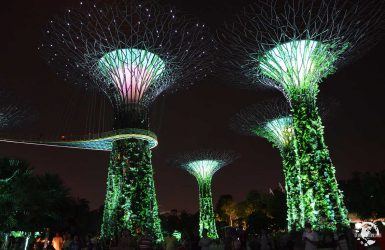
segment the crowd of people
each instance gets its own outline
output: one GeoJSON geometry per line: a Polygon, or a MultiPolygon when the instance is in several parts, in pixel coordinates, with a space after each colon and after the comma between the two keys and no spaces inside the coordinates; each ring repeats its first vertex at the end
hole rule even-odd
{"type": "Polygon", "coordinates": [[[43,233],[28,237],[28,241],[24,238],[19,237],[17,238],[10,236],[6,242],[2,242],[2,249],[7,250],[96,250],[101,248],[98,245],[98,239],[97,235],[93,235],[89,234],[82,239],[77,235],[72,235],[68,233],[61,234],[57,233],[51,238],[48,230],[43,233]]]}
{"type": "Polygon", "coordinates": [[[89,234],[84,237],[80,237],[76,234],[72,235],[68,233],[61,234],[57,233],[52,237],[48,230],[44,233],[30,238],[28,244],[19,239],[10,239],[7,244],[3,249],[12,250],[101,250],[107,249],[114,250],[207,250],[292,250],[365,250],[363,249],[378,250],[385,249],[384,238],[378,238],[374,244],[365,247],[362,241],[356,239],[352,231],[348,228],[338,226],[336,232],[315,232],[310,224],[306,224],[304,232],[297,232],[294,230],[289,233],[283,233],[283,232],[271,234],[266,230],[262,230],[257,234],[249,234],[244,230],[231,228],[222,231],[220,239],[215,240],[211,239],[207,236],[207,230],[203,230],[202,237],[195,236],[189,237],[183,236],[178,240],[172,233],[168,233],[165,237],[163,243],[157,243],[147,230],[143,230],[138,236],[132,236],[128,231],[124,231],[119,237],[107,242],[100,241],[98,235],[94,234],[89,234]]]}

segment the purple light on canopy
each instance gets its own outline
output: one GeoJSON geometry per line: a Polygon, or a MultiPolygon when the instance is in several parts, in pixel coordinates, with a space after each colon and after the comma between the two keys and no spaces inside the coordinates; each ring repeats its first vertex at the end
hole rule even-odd
{"type": "Polygon", "coordinates": [[[112,84],[119,93],[121,97],[129,103],[138,103],[142,98],[148,88],[160,78],[162,77],[165,67],[164,61],[157,55],[145,50],[135,49],[129,48],[131,49],[119,49],[105,54],[98,62],[98,68],[106,78],[106,84],[112,84]]]}

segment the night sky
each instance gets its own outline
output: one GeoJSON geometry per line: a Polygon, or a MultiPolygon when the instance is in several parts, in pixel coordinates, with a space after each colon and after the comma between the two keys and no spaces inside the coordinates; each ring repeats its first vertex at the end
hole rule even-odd
{"type": "MultiPolygon", "coordinates": [[[[281,95],[275,91],[255,91],[240,89],[229,86],[219,72],[214,72],[211,76],[197,83],[192,88],[158,98],[153,107],[151,114],[152,130],[158,134],[159,146],[153,150],[153,162],[157,195],[161,211],[177,208],[195,212],[198,208],[198,188],[195,179],[185,171],[169,165],[168,159],[179,152],[198,148],[231,149],[239,153],[241,158],[217,172],[213,179],[214,203],[221,194],[232,194],[237,201],[243,199],[248,191],[255,189],[265,193],[270,188],[277,188],[279,182],[284,183],[279,153],[265,140],[255,137],[247,137],[239,135],[229,129],[229,120],[240,109],[252,104],[281,95]]],[[[58,78],[37,52],[37,47],[40,42],[42,27],[48,22],[49,18],[70,8],[79,1],[39,0],[14,0],[1,2],[0,15],[1,38],[0,83],[0,90],[13,93],[21,103],[30,107],[37,114],[35,121],[10,130],[1,131],[2,137],[34,137],[53,138],[66,133],[83,134],[88,132],[89,124],[95,119],[89,112],[94,103],[106,103],[105,99],[98,97],[91,91],[85,91],[79,86],[74,86],[58,78]]],[[[385,77],[385,38],[366,55],[325,80],[321,87],[321,99],[333,100],[338,103],[337,108],[332,108],[330,118],[326,123],[326,139],[339,179],[349,178],[354,171],[380,171],[385,169],[385,120],[384,111],[385,77]]],[[[103,203],[109,153],[105,152],[0,143],[0,155],[28,160],[38,173],[50,172],[59,174],[75,196],[88,199],[92,208],[97,208],[103,203]]],[[[170,1],[161,1],[171,3],[180,10],[196,15],[204,22],[212,26],[213,30],[229,19],[246,1],[229,0],[225,1],[217,0],[170,1]]],[[[107,107],[106,122],[108,128],[110,111],[107,107]]]]}

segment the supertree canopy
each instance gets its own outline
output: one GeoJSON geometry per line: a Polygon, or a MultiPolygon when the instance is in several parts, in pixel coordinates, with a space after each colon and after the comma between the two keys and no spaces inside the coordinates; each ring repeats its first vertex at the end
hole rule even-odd
{"type": "Polygon", "coordinates": [[[98,62],[99,69],[112,85],[115,84],[116,89],[121,97],[128,103],[136,103],[140,101],[146,91],[162,74],[165,68],[165,65],[162,59],[157,55],[145,50],[133,49],[119,49],[105,54],[98,62]]]}
{"type": "Polygon", "coordinates": [[[156,135],[149,131],[149,122],[147,116],[149,106],[157,96],[178,83],[178,87],[191,84],[195,79],[204,75],[208,67],[204,66],[206,49],[210,44],[205,26],[196,21],[182,17],[173,10],[166,10],[153,3],[149,4],[135,1],[119,1],[99,5],[82,2],[73,10],[68,10],[64,16],[52,19],[44,31],[46,41],[39,48],[48,59],[49,64],[55,65],[64,78],[87,87],[94,87],[104,92],[109,99],[114,109],[114,129],[127,130],[133,137],[113,141],[108,171],[107,190],[101,236],[105,238],[111,238],[123,230],[127,229],[136,234],[138,228],[145,229],[154,234],[159,242],[162,238],[157,203],[155,195],[151,157],[151,146],[157,144],[156,135]]]}
{"type": "Polygon", "coordinates": [[[227,25],[227,31],[220,34],[227,53],[225,63],[232,66],[232,73],[235,65],[242,74],[252,81],[243,81],[251,86],[260,84],[277,88],[285,95],[291,106],[294,132],[296,137],[295,141],[299,159],[304,206],[305,219],[310,221],[316,228],[336,230],[336,223],[348,224],[347,213],[343,200],[342,194],[338,188],[334,167],[324,140],[324,130],[316,103],[319,90],[319,83],[326,77],[335,71],[339,65],[346,63],[371,47],[372,43],[381,33],[377,28],[383,23],[384,15],[384,1],[356,1],[334,0],[308,1],[304,0],[292,1],[276,1],[257,1],[256,5],[245,10],[233,25],[227,25]]]}
{"type": "Polygon", "coordinates": [[[283,164],[283,171],[285,180],[285,184],[287,207],[287,221],[289,230],[303,228],[304,224],[303,204],[301,199],[302,193],[298,158],[295,141],[293,122],[290,112],[289,105],[285,102],[277,100],[267,102],[263,102],[249,107],[242,110],[232,119],[231,126],[233,129],[245,135],[258,136],[266,139],[273,144],[273,146],[279,150],[283,164]]]}
{"type": "Polygon", "coordinates": [[[196,152],[186,153],[181,155],[176,159],[176,163],[191,174],[197,179],[199,190],[199,233],[201,237],[204,229],[208,231],[208,237],[215,239],[218,238],[215,222],[215,218],[213,209],[211,187],[212,177],[214,173],[224,166],[230,164],[235,160],[236,156],[233,152],[207,151],[194,151],[196,152]]]}

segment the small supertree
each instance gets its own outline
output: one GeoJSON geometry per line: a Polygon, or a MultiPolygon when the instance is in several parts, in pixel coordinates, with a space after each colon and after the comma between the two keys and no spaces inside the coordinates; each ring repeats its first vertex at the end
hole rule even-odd
{"type": "Polygon", "coordinates": [[[203,65],[206,47],[210,44],[210,39],[207,39],[205,26],[196,21],[186,19],[171,9],[167,11],[154,3],[146,4],[136,0],[128,2],[120,1],[98,5],[82,2],[77,8],[67,11],[65,15],[50,21],[49,25],[44,31],[46,42],[39,47],[47,57],[49,63],[56,66],[64,77],[84,86],[97,88],[109,98],[114,110],[114,129],[125,130],[134,136],[127,139],[114,141],[109,163],[106,200],[101,234],[102,238],[111,238],[127,228],[132,234],[136,234],[139,227],[153,233],[158,241],[162,239],[157,203],[155,195],[151,157],[151,147],[157,143],[155,134],[149,131],[148,108],[157,96],[177,83],[179,86],[191,84],[196,78],[204,75],[203,65]]]}
{"type": "Polygon", "coordinates": [[[291,105],[294,129],[301,171],[301,181],[305,213],[305,218],[311,222],[317,229],[328,229],[335,230],[337,222],[348,226],[347,211],[344,204],[342,194],[338,188],[334,167],[324,140],[324,130],[316,103],[320,82],[326,77],[335,71],[338,65],[346,62],[370,48],[374,39],[381,34],[377,27],[381,27],[384,15],[384,1],[356,1],[332,0],[310,1],[306,0],[290,1],[262,1],[255,2],[255,7],[250,7],[242,13],[234,24],[227,26],[227,32],[220,34],[221,38],[227,49],[227,55],[229,59],[224,61],[229,65],[236,66],[242,74],[253,80],[251,85],[260,84],[276,88],[284,94],[291,105]]]}
{"type": "Polygon", "coordinates": [[[301,199],[302,195],[299,162],[295,142],[293,122],[288,103],[280,100],[274,100],[272,101],[260,103],[241,110],[231,121],[231,128],[245,135],[258,136],[267,139],[273,146],[279,150],[282,160],[285,185],[287,208],[287,221],[289,230],[303,228],[304,224],[303,204],[301,199]]]}
{"type": "Polygon", "coordinates": [[[211,188],[212,177],[217,170],[233,162],[237,156],[233,152],[227,151],[216,151],[208,150],[206,151],[197,151],[183,154],[176,158],[176,164],[186,170],[197,179],[199,190],[199,233],[201,237],[204,229],[208,231],[208,237],[215,239],[218,238],[213,208],[211,188]]]}
{"type": "Polygon", "coordinates": [[[11,94],[0,91],[0,129],[8,129],[20,126],[23,123],[27,123],[34,119],[34,113],[30,107],[26,105],[23,101],[11,94]]]}
{"type": "Polygon", "coordinates": [[[21,109],[17,106],[12,104],[0,104],[0,127],[1,129],[8,128],[19,125],[21,121],[25,118],[26,113],[21,109]]]}

